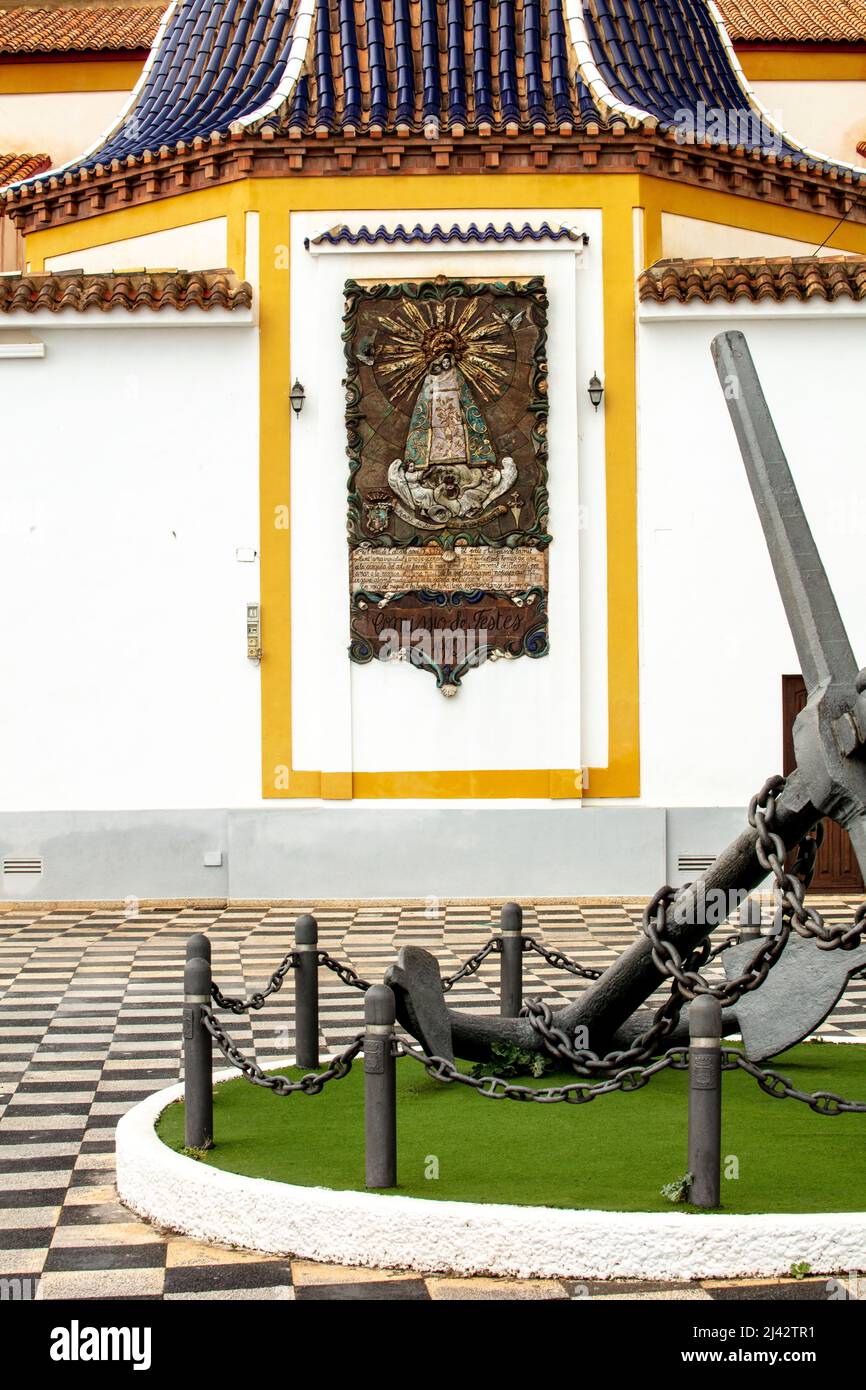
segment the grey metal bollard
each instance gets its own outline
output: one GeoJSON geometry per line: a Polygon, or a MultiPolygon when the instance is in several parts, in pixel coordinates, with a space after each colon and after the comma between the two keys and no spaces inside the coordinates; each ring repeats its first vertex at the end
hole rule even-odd
{"type": "Polygon", "coordinates": [[[366,991],[364,1002],[365,1022],[364,1044],[365,1120],[365,1183],[367,1188],[390,1188],[397,1185],[396,1121],[396,1064],[392,1044],[395,1019],[395,1001],[393,991],[387,985],[375,985],[366,991]]]}
{"type": "Polygon", "coordinates": [[[522,1004],[522,963],[523,959],[522,936],[522,909],[517,903],[509,902],[501,909],[500,930],[502,941],[500,964],[500,1016],[512,1018],[518,1017],[522,1004]]]}
{"type": "Polygon", "coordinates": [[[317,1068],[319,1064],[319,1012],[318,989],[318,926],[315,918],[308,914],[299,916],[295,924],[295,950],[298,955],[298,963],[295,969],[295,1058],[297,1066],[305,1068],[317,1068]]]}
{"type": "Polygon", "coordinates": [[[207,1149],[213,1145],[212,1037],[201,1021],[202,1006],[210,1006],[212,977],[209,939],[197,933],[188,941],[184,980],[183,1037],[185,1119],[185,1143],[188,1148],[207,1149]]]}
{"type": "Polygon", "coordinates": [[[722,1010],[719,1001],[705,994],[695,999],[689,1007],[689,1041],[688,1170],[692,1177],[688,1200],[695,1206],[715,1209],[720,1203],[721,1144],[721,1046],[722,1010]]]}
{"type": "Polygon", "coordinates": [[[755,938],[761,936],[762,916],[760,899],[750,896],[740,904],[739,915],[740,935],[742,939],[755,938]]]}

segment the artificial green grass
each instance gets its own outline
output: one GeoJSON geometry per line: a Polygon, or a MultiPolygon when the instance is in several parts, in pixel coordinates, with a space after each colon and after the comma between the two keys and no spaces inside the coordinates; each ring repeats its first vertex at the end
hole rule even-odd
{"type": "MultiPolygon", "coordinates": [[[[683,1177],[687,1166],[687,1075],[665,1070],[637,1093],[605,1095],[587,1105],[540,1105],[482,1098],[465,1087],[434,1082],[414,1061],[401,1059],[398,1063],[398,1194],[437,1199],[618,1210],[689,1211],[688,1205],[674,1206],[659,1193],[663,1185],[683,1177]]],[[[738,1160],[739,1178],[722,1177],[722,1210],[730,1213],[866,1211],[866,1115],[821,1116],[794,1100],[776,1100],[762,1092],[753,1080],[740,1071],[723,1074],[723,1172],[729,1155],[738,1160]]],[[[214,1108],[215,1146],[200,1161],[225,1170],[303,1185],[348,1189],[364,1189],[363,1060],[343,1080],[328,1084],[320,1095],[280,1098],[239,1078],[216,1087],[214,1108]]],[[[806,1043],[791,1050],[770,1064],[804,1090],[832,1090],[849,1099],[866,1099],[866,1046],[806,1043]]],[[[184,1106],[175,1103],[162,1114],[157,1129],[164,1142],[179,1150],[183,1144],[184,1106]]],[[[528,1084],[543,1086],[576,1079],[572,1074],[558,1073],[528,1084]]]]}

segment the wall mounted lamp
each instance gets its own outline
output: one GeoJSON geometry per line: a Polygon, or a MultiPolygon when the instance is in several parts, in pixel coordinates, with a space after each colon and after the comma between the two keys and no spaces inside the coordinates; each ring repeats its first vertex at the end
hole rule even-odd
{"type": "Polygon", "coordinates": [[[304,387],[296,377],[290,393],[290,401],[293,412],[299,416],[304,406],[306,395],[304,387]]]}
{"type": "Polygon", "coordinates": [[[595,371],[588,384],[588,393],[591,401],[596,411],[597,411],[604,394],[604,386],[595,371]]]}

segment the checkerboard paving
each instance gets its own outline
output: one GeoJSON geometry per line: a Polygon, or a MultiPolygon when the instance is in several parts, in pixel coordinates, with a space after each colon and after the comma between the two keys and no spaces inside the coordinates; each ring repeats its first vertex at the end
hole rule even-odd
{"type": "MultiPolygon", "coordinates": [[[[434,950],[447,976],[484,943],[499,920],[497,903],[341,903],[139,909],[135,916],[119,910],[0,908],[0,1280],[20,1279],[25,1297],[39,1285],[43,1298],[124,1299],[540,1299],[605,1298],[682,1299],[826,1297],[826,1280],[706,1282],[685,1285],[426,1277],[391,1271],[341,1268],[208,1246],[161,1231],[135,1217],[119,1203],[114,1186],[114,1129],[119,1115],[145,1095],[180,1078],[180,1017],[185,940],[192,932],[205,930],[212,941],[215,978],[228,995],[259,988],[292,945],[292,923],[302,910],[316,913],[322,947],[369,979],[379,979],[402,943],[412,942],[434,950]]],[[[524,908],[524,931],[587,965],[604,968],[635,938],[645,904],[641,900],[533,902],[524,908]]],[[[292,990],[272,996],[264,1012],[231,1020],[232,1035],[265,1064],[277,1064],[292,1048],[292,990]]],[[[361,996],[324,969],[320,973],[322,1053],[337,1051],[356,1035],[362,1016],[361,996]]],[[[450,994],[449,1003],[478,1012],[498,1012],[498,958],[494,956],[450,994]]],[[[532,955],[525,956],[525,992],[558,1003],[587,985],[532,955]]],[[[854,981],[824,1032],[829,1037],[866,1040],[866,981],[854,981]]],[[[853,899],[812,899],[829,919],[851,919],[853,899]]]]}

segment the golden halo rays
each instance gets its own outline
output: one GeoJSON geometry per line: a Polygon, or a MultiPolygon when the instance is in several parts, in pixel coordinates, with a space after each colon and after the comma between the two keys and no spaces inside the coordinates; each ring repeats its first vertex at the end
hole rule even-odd
{"type": "Polygon", "coordinates": [[[481,308],[477,301],[417,302],[405,299],[392,313],[381,319],[374,354],[377,374],[397,399],[404,397],[417,388],[433,360],[445,352],[450,352],[463,375],[483,398],[490,399],[500,392],[509,377],[508,369],[502,360],[514,355],[514,345],[502,339],[508,325],[505,315],[501,321],[479,321],[481,308]]]}

